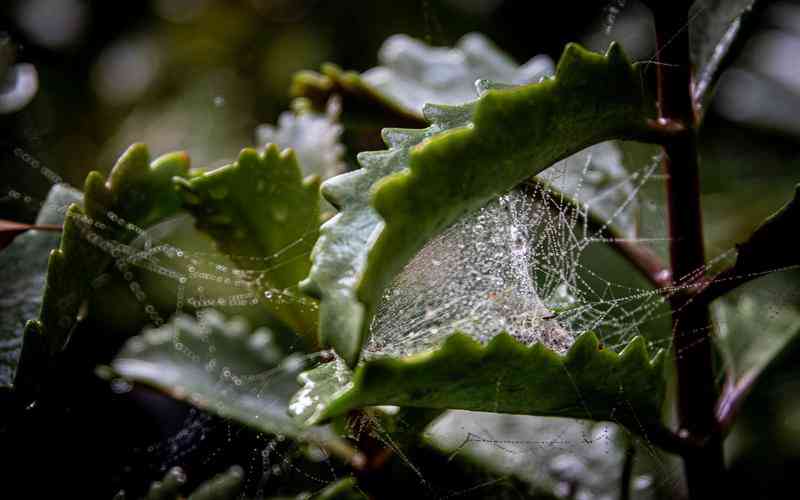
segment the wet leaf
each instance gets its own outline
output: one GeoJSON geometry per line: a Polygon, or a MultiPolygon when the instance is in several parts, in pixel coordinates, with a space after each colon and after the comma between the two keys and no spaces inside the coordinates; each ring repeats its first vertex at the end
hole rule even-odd
{"type": "MultiPolygon", "coordinates": [[[[0,253],[0,387],[10,387],[14,379],[22,345],[25,323],[38,315],[42,302],[42,291],[44,287],[48,257],[52,249],[57,248],[61,232],[31,230],[22,234],[0,253]]],[[[36,225],[45,225],[60,226],[64,219],[64,209],[72,203],[81,202],[81,193],[63,184],[58,184],[51,189],[36,219],[36,225]]]]}
{"type": "Polygon", "coordinates": [[[511,475],[524,481],[536,492],[561,497],[567,491],[573,491],[575,498],[619,498],[625,452],[626,437],[621,429],[613,424],[586,422],[568,419],[459,411],[449,411],[426,431],[426,440],[451,458],[458,458],[483,465],[491,472],[505,476],[511,475]]]}
{"type": "Polygon", "coordinates": [[[236,162],[188,180],[179,178],[177,182],[185,207],[194,215],[198,228],[212,235],[220,250],[226,254],[242,269],[250,272],[269,310],[298,333],[314,343],[316,332],[317,307],[313,301],[300,295],[295,286],[309,273],[310,265],[309,254],[317,236],[319,224],[319,178],[315,176],[304,179],[292,149],[279,153],[277,146],[270,144],[262,154],[248,148],[241,152],[236,162]]]}
{"type": "Polygon", "coordinates": [[[346,460],[353,460],[356,453],[327,427],[303,428],[293,421],[287,413],[289,399],[299,388],[296,377],[305,364],[305,358],[300,354],[288,355],[278,347],[272,332],[263,327],[251,333],[245,321],[234,319],[228,321],[213,310],[205,310],[198,321],[186,316],[176,316],[168,325],[146,331],[128,341],[112,364],[113,368],[124,377],[161,389],[176,398],[265,433],[281,435],[318,445],[346,460]]]}
{"type": "Polygon", "coordinates": [[[324,65],[321,73],[307,71],[296,75],[291,92],[295,95],[307,98],[320,110],[331,95],[341,95],[347,115],[367,115],[382,126],[389,123],[395,126],[425,126],[422,109],[426,103],[459,104],[474,99],[474,84],[477,78],[519,84],[536,82],[552,73],[553,63],[548,56],[537,56],[520,67],[482,34],[472,33],[463,37],[453,48],[433,47],[405,35],[394,35],[385,41],[378,54],[380,65],[361,74],[343,71],[335,65],[324,65]]]}
{"type": "MultiPolygon", "coordinates": [[[[95,281],[115,260],[130,255],[129,248],[124,245],[137,237],[141,229],[172,215],[180,209],[180,200],[173,187],[172,177],[188,175],[189,160],[185,153],[171,153],[160,157],[150,163],[147,148],[140,144],[134,144],[122,155],[110,173],[107,182],[99,172],[91,172],[85,182],[83,207],[73,203],[67,211],[59,246],[50,253],[43,299],[39,319],[27,324],[22,359],[32,372],[42,367],[35,358],[52,356],[64,348],[78,322],[82,320],[87,312],[88,298],[94,289],[95,281]]],[[[28,377],[35,378],[36,373],[29,373],[28,377]]]]}
{"type": "Polygon", "coordinates": [[[654,113],[638,68],[630,65],[618,45],[612,45],[605,57],[570,44],[560,60],[554,79],[510,89],[478,82],[483,94],[475,101],[458,106],[427,105],[424,115],[433,125],[425,130],[384,129],[384,138],[390,150],[360,154],[361,170],[332,178],[323,184],[323,194],[341,212],[324,225],[313,254],[314,264],[303,288],[309,293],[322,299],[320,310],[320,332],[322,344],[332,346],[352,367],[357,361],[378,301],[393,278],[428,240],[466,212],[473,210],[565,157],[605,140],[646,134],[646,119],[654,113]]]}
{"type": "Polygon", "coordinates": [[[664,353],[659,351],[651,360],[643,339],[638,336],[619,354],[604,348],[593,333],[581,334],[566,354],[559,354],[540,344],[525,346],[507,334],[501,333],[484,345],[463,334],[453,334],[437,349],[402,358],[383,356],[365,360],[352,372],[341,359],[319,366],[300,375],[304,386],[292,399],[289,410],[306,424],[314,424],[356,408],[379,405],[389,405],[564,417],[613,421],[628,425],[636,432],[644,432],[644,425],[659,421],[664,392],[664,353]]]}

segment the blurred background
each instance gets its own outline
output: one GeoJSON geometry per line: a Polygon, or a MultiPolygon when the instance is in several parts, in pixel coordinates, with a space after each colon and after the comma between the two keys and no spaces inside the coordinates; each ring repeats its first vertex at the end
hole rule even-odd
{"type": "MultiPolygon", "coordinates": [[[[331,61],[344,68],[363,71],[375,65],[378,47],[390,35],[401,32],[435,45],[451,45],[465,33],[479,30],[521,63],[542,52],[556,59],[566,42],[579,41],[599,51],[618,39],[634,60],[650,60],[655,43],[649,11],[637,0],[536,2],[504,0],[413,0],[404,2],[367,0],[152,0],[146,1],[4,0],[0,14],[0,218],[31,222],[53,181],[60,179],[79,188],[89,170],[108,171],[121,152],[132,142],[146,142],[154,156],[173,150],[188,150],[194,166],[211,167],[230,162],[241,148],[254,144],[254,128],[261,123],[273,123],[290,102],[288,91],[293,73],[331,61]]],[[[722,253],[746,236],[753,226],[788,200],[800,173],[800,1],[761,2],[754,22],[748,25],[748,40],[722,80],[701,135],[703,197],[710,257],[722,253]]],[[[757,387],[729,447],[732,477],[743,498],[767,498],[794,484],[786,472],[800,466],[800,346],[796,342],[757,387]]]]}

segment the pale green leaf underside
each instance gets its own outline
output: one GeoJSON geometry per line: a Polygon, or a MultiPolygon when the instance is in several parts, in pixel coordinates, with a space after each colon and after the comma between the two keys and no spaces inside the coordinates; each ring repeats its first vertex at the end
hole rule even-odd
{"type": "Polygon", "coordinates": [[[136,230],[153,224],[177,212],[180,208],[180,200],[172,185],[172,177],[188,175],[189,161],[185,153],[171,153],[160,157],[150,163],[148,150],[143,144],[134,144],[122,155],[110,173],[107,182],[99,172],[93,172],[87,177],[84,191],[83,208],[75,203],[68,209],[59,246],[50,253],[46,281],[39,320],[28,324],[22,358],[26,359],[26,350],[32,355],[52,355],[62,350],[80,318],[96,278],[105,272],[114,259],[125,256],[124,245],[138,235],[136,230]]]}
{"type": "Polygon", "coordinates": [[[520,66],[480,33],[470,33],[461,38],[453,48],[435,47],[401,34],[392,36],[384,42],[378,53],[379,65],[361,74],[343,70],[332,64],[323,65],[320,73],[308,71],[300,72],[294,79],[292,91],[294,95],[309,99],[316,108],[321,109],[332,95],[341,95],[347,115],[368,115],[382,126],[388,123],[407,126],[424,125],[422,108],[428,103],[457,105],[475,99],[474,82],[481,79],[519,84],[533,83],[551,75],[554,69],[552,60],[546,55],[537,56],[520,66]]]}
{"type": "Polygon", "coordinates": [[[625,451],[625,432],[613,424],[557,418],[461,411],[455,410],[444,413],[425,433],[426,441],[452,458],[460,458],[476,463],[501,476],[513,475],[528,484],[537,492],[558,496],[559,486],[566,482],[571,484],[576,498],[619,498],[625,451]]]}
{"type": "Polygon", "coordinates": [[[149,330],[129,340],[113,363],[113,368],[124,377],[162,389],[174,397],[266,433],[283,435],[306,442],[315,443],[348,460],[353,459],[354,451],[327,427],[302,428],[287,413],[289,399],[298,390],[297,375],[304,363],[302,357],[285,355],[276,345],[271,332],[266,329],[257,330],[251,334],[244,321],[234,320],[227,321],[213,310],[203,312],[201,323],[187,316],[176,316],[171,323],[157,329],[149,330]]]}
{"type": "MultiPolygon", "coordinates": [[[[25,322],[38,315],[42,301],[42,292],[45,283],[48,257],[52,249],[58,246],[60,234],[56,232],[37,231],[33,230],[19,236],[6,248],[0,254],[0,387],[10,387],[13,382],[22,345],[25,322]]],[[[36,219],[36,224],[62,224],[64,220],[64,208],[81,200],[81,193],[63,184],[57,184],[50,191],[45,202],[36,219]]]]}
{"type": "Polygon", "coordinates": [[[635,432],[644,425],[658,421],[664,393],[663,350],[651,359],[643,339],[637,336],[620,354],[604,349],[593,332],[581,335],[566,354],[560,355],[541,344],[525,346],[503,332],[484,345],[463,334],[457,333],[447,338],[439,349],[403,358],[382,357],[363,361],[352,373],[340,359],[301,374],[304,387],[292,399],[289,411],[308,425],[320,422],[355,408],[379,405],[391,405],[566,417],[596,420],[608,420],[630,425],[635,432]]]}
{"type": "Polygon", "coordinates": [[[263,124],[256,128],[256,140],[260,147],[274,144],[283,149],[290,148],[294,150],[304,175],[316,175],[324,179],[343,172],[347,168],[342,158],[344,146],[339,142],[343,127],[338,123],[340,104],[338,98],[332,98],[326,104],[324,113],[318,113],[302,105],[301,99],[294,102],[294,110],[281,113],[277,126],[263,124]]]}
{"type": "Polygon", "coordinates": [[[606,55],[592,53],[576,45],[567,46],[554,77],[537,84],[501,89],[479,84],[484,91],[476,101],[458,106],[428,105],[425,110],[426,119],[433,124],[425,130],[386,129],[383,136],[390,150],[359,154],[362,170],[335,177],[323,184],[323,194],[341,213],[324,225],[313,254],[313,266],[303,289],[322,300],[320,308],[320,333],[322,344],[332,346],[352,367],[368,334],[370,322],[382,293],[395,276],[425,243],[464,213],[477,208],[554,163],[593,144],[614,138],[631,138],[646,134],[646,120],[655,114],[638,67],[631,65],[618,45],[612,45],[606,55]]]}
{"type": "Polygon", "coordinates": [[[258,277],[255,286],[261,293],[269,293],[272,299],[264,301],[270,311],[304,337],[313,339],[316,332],[317,307],[313,301],[301,297],[295,287],[308,274],[310,263],[308,256],[316,239],[319,226],[319,178],[314,176],[303,179],[301,170],[292,150],[288,149],[280,153],[276,145],[269,145],[262,154],[252,149],[244,149],[234,163],[192,178],[175,180],[185,207],[194,215],[198,228],[212,236],[220,250],[229,255],[241,269],[251,271],[258,277]]]}

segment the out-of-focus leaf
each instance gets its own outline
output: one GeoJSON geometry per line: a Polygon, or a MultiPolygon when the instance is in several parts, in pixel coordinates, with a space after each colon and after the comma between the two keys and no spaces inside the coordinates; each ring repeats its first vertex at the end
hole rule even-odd
{"type": "Polygon", "coordinates": [[[725,360],[725,365],[735,381],[745,380],[747,384],[752,384],[762,372],[800,332],[800,302],[797,298],[797,288],[788,283],[797,279],[797,271],[787,271],[790,275],[784,276],[780,273],[763,277],[745,285],[715,302],[714,309],[718,327],[718,337],[720,348],[725,360]]]}
{"type": "Polygon", "coordinates": [[[168,471],[161,480],[152,483],[144,500],[177,500],[180,494],[180,490],[187,481],[186,473],[179,467],[173,467],[168,471]]]}
{"type": "Polygon", "coordinates": [[[344,71],[333,65],[324,65],[321,74],[307,71],[297,75],[292,86],[293,95],[309,98],[320,110],[331,95],[342,95],[346,114],[370,114],[381,124],[391,123],[396,126],[424,126],[422,111],[425,104],[434,103],[455,105],[474,99],[474,84],[477,78],[519,84],[536,82],[552,73],[553,63],[548,56],[537,56],[520,67],[483,35],[473,33],[464,36],[454,48],[432,47],[404,35],[396,35],[386,40],[380,50],[378,57],[381,65],[362,74],[344,71]]]}
{"type": "Polygon", "coordinates": [[[753,7],[757,0],[698,0],[693,3],[690,13],[689,34],[690,32],[691,56],[695,69],[694,98],[698,101],[702,100],[717,78],[723,62],[740,32],[742,25],[742,19],[753,7]]]}
{"type": "Polygon", "coordinates": [[[461,458],[484,466],[495,474],[515,476],[529,485],[534,492],[550,494],[561,498],[567,490],[572,492],[574,498],[619,498],[625,452],[625,438],[621,429],[612,424],[584,422],[568,419],[458,411],[450,411],[433,424],[426,434],[426,439],[436,448],[454,458],[461,458]]]}
{"type": "Polygon", "coordinates": [[[188,496],[189,500],[233,500],[239,498],[243,487],[244,471],[239,465],[231,467],[226,471],[203,483],[192,493],[188,496]]]}
{"type": "Polygon", "coordinates": [[[716,276],[710,285],[704,292],[718,295],[723,292],[728,292],[714,303],[719,330],[718,334],[722,351],[731,378],[729,382],[741,384],[742,390],[748,390],[762,372],[800,332],[800,303],[797,299],[797,288],[789,285],[796,283],[797,269],[800,264],[800,254],[790,238],[795,234],[800,223],[800,186],[796,186],[795,197],[757,227],[747,240],[737,246],[738,255],[734,265],[716,276]],[[743,284],[741,288],[731,292],[730,288],[743,284]]]}
{"type": "Polygon", "coordinates": [[[256,140],[259,145],[275,144],[281,148],[292,148],[295,152],[300,166],[304,175],[319,175],[323,180],[343,172],[347,168],[342,158],[344,147],[339,141],[343,128],[338,122],[340,111],[339,99],[331,98],[326,105],[324,113],[318,113],[310,109],[301,102],[295,101],[293,111],[281,113],[277,126],[265,124],[256,128],[256,140]]]}
{"type": "MultiPolygon", "coordinates": [[[[60,236],[59,232],[33,230],[21,235],[9,246],[0,253],[0,387],[8,387],[12,385],[16,371],[23,339],[23,331],[26,321],[38,315],[41,305],[49,252],[58,246],[60,236]]],[[[64,209],[72,203],[81,202],[81,193],[65,185],[58,184],[51,189],[36,219],[36,225],[60,225],[64,219],[64,209]]]]}
{"type": "Polygon", "coordinates": [[[619,355],[603,347],[593,333],[581,335],[566,354],[560,355],[539,343],[526,347],[507,334],[501,333],[484,346],[464,334],[452,334],[438,349],[402,358],[384,356],[364,361],[352,373],[341,359],[321,365],[300,375],[305,387],[295,395],[290,405],[290,411],[307,424],[314,424],[356,408],[379,405],[391,405],[566,417],[597,420],[609,420],[632,425],[634,430],[641,430],[641,426],[658,421],[664,396],[663,351],[651,359],[643,339],[637,336],[619,355]]]}
{"type": "Polygon", "coordinates": [[[269,145],[262,155],[251,149],[243,150],[236,162],[188,180],[180,178],[176,181],[186,207],[195,217],[198,227],[212,236],[221,250],[230,256],[242,269],[253,273],[257,282],[256,286],[266,297],[265,303],[271,312],[313,343],[316,335],[317,305],[311,300],[300,296],[294,288],[308,273],[310,266],[309,254],[317,236],[319,225],[319,176],[303,178],[294,154],[290,149],[280,154],[277,145],[269,145]]]}
{"type": "Polygon", "coordinates": [[[477,208],[559,160],[606,139],[646,135],[646,121],[655,112],[644,88],[638,67],[632,67],[618,45],[612,45],[605,56],[587,51],[575,45],[568,45],[561,59],[554,78],[539,83],[509,89],[479,81],[482,94],[477,100],[460,106],[427,105],[426,118],[434,124],[426,130],[386,129],[383,136],[390,150],[359,154],[362,170],[334,177],[323,184],[323,195],[342,212],[324,225],[313,254],[314,264],[303,289],[321,299],[320,330],[322,344],[333,346],[351,367],[356,363],[378,301],[393,278],[430,238],[467,212],[477,208]]]}
{"type": "Polygon", "coordinates": [[[740,273],[757,273],[791,266],[800,265],[800,253],[794,244],[786,244],[787,236],[795,234],[800,224],[800,184],[795,189],[794,198],[758,226],[747,241],[737,246],[738,254],[735,266],[740,273]]]}
{"type": "Polygon", "coordinates": [[[199,322],[186,316],[177,316],[167,325],[147,331],[129,340],[113,363],[113,368],[124,377],[164,390],[177,399],[185,400],[199,407],[266,433],[283,435],[302,441],[314,443],[347,460],[353,460],[355,451],[326,427],[301,428],[287,413],[289,399],[299,388],[296,377],[305,364],[305,357],[296,354],[287,356],[276,344],[272,333],[264,327],[251,333],[244,321],[235,319],[227,321],[215,311],[205,310],[199,322]]]}
{"type": "Polygon", "coordinates": [[[336,482],[326,487],[322,490],[311,496],[309,500],[364,500],[368,497],[362,492],[359,489],[355,478],[349,477],[336,482]]]}

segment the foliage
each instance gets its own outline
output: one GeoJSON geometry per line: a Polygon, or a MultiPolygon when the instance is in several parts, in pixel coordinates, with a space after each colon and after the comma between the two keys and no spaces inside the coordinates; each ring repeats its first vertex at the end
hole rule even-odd
{"type": "MultiPolygon", "coordinates": [[[[54,396],[75,367],[88,363],[113,384],[125,380],[149,387],[270,440],[260,459],[266,464],[276,442],[288,442],[331,472],[295,498],[364,498],[393,482],[393,457],[399,457],[426,483],[407,455],[458,468],[469,462],[491,477],[489,487],[511,476],[526,485],[520,496],[628,495],[636,449],[659,463],[661,450],[686,458],[690,495],[703,491],[692,470],[716,452],[746,394],[800,332],[800,312],[791,301],[781,305],[758,287],[780,276],[800,266],[795,245],[783,241],[798,228],[800,193],[751,232],[727,268],[710,276],[704,266],[685,276],[672,276],[656,251],[640,245],[636,176],[625,170],[621,140],[663,145],[667,162],[697,157],[695,129],[753,2],[695,2],[685,60],[696,66],[692,124],[666,116],[670,64],[658,68],[658,92],[648,64],[631,63],[617,42],[602,55],[568,43],[555,67],[546,55],[519,66],[481,35],[468,34],[452,48],[432,47],[401,34],[387,40],[379,55],[381,65],[360,74],[329,65],[294,77],[294,110],[256,132],[260,149],[245,149],[220,168],[190,170],[187,153],[169,153],[152,161],[145,145],[133,144],[106,176],[92,171],[81,193],[56,185],[37,219],[37,226],[61,225],[61,234],[10,224],[5,228],[0,307],[0,383],[17,415],[54,396]],[[590,241],[615,252],[649,282],[619,298],[608,281],[600,301],[644,300],[652,311],[667,302],[673,322],[673,339],[680,348],[692,334],[707,347],[713,330],[726,372],[690,368],[710,385],[725,377],[711,432],[687,423],[685,387],[670,398],[670,376],[683,380],[693,357],[673,347],[674,364],[657,344],[671,332],[641,336],[638,327],[652,318],[615,311],[631,328],[608,333],[605,312],[578,328],[569,323],[593,306],[563,292],[558,300],[536,293],[536,311],[504,311],[537,316],[528,326],[541,334],[532,342],[509,327],[475,333],[464,316],[434,335],[397,320],[401,336],[425,336],[413,352],[374,347],[393,338],[378,335],[378,310],[398,290],[416,294],[411,282],[399,279],[427,247],[459,224],[479,226],[472,217],[509,194],[529,197],[536,210],[557,215],[528,222],[542,224],[540,239],[553,229],[574,248],[590,241]],[[198,288],[214,304],[226,304],[218,283],[245,291],[247,305],[260,305],[250,322],[201,306],[184,307],[181,297],[169,322],[130,285],[152,325],[113,348],[112,360],[82,346],[114,342],[87,335],[84,326],[98,320],[109,274],[117,272],[131,284],[132,268],[152,271],[181,289],[198,288]],[[534,474],[481,448],[471,449],[457,439],[475,422],[487,429],[512,429],[516,445],[532,436],[551,443],[561,435],[612,433],[611,450],[604,457],[595,446],[541,459],[534,474]],[[193,237],[212,239],[225,277],[176,268],[181,249],[155,235],[191,219],[197,227],[193,237]],[[386,150],[358,152],[356,169],[348,172],[344,145],[366,127],[381,128],[386,150]],[[687,332],[686,325],[710,312],[717,321],[687,332]],[[680,410],[681,431],[670,431],[673,405],[680,410]],[[555,208],[539,199],[544,193],[556,200],[555,208]]],[[[236,466],[198,486],[188,498],[236,498],[263,488],[245,480],[249,470],[236,466]]],[[[183,470],[174,467],[150,487],[144,498],[178,498],[189,490],[183,470]]],[[[676,218],[700,225],[699,215],[671,206],[669,240],[687,243],[676,218]]],[[[575,262],[565,271],[584,288],[601,279],[589,264],[575,262]]],[[[529,260],[518,260],[535,291],[550,269],[531,269],[529,260]]],[[[673,265],[686,257],[677,243],[670,250],[673,265]]],[[[447,268],[451,279],[484,279],[447,268]]],[[[654,5],[657,25],[667,8],[654,5]]],[[[556,251],[539,240],[536,252],[556,251]]],[[[425,310],[423,315],[445,316],[444,310],[425,310]]]]}

